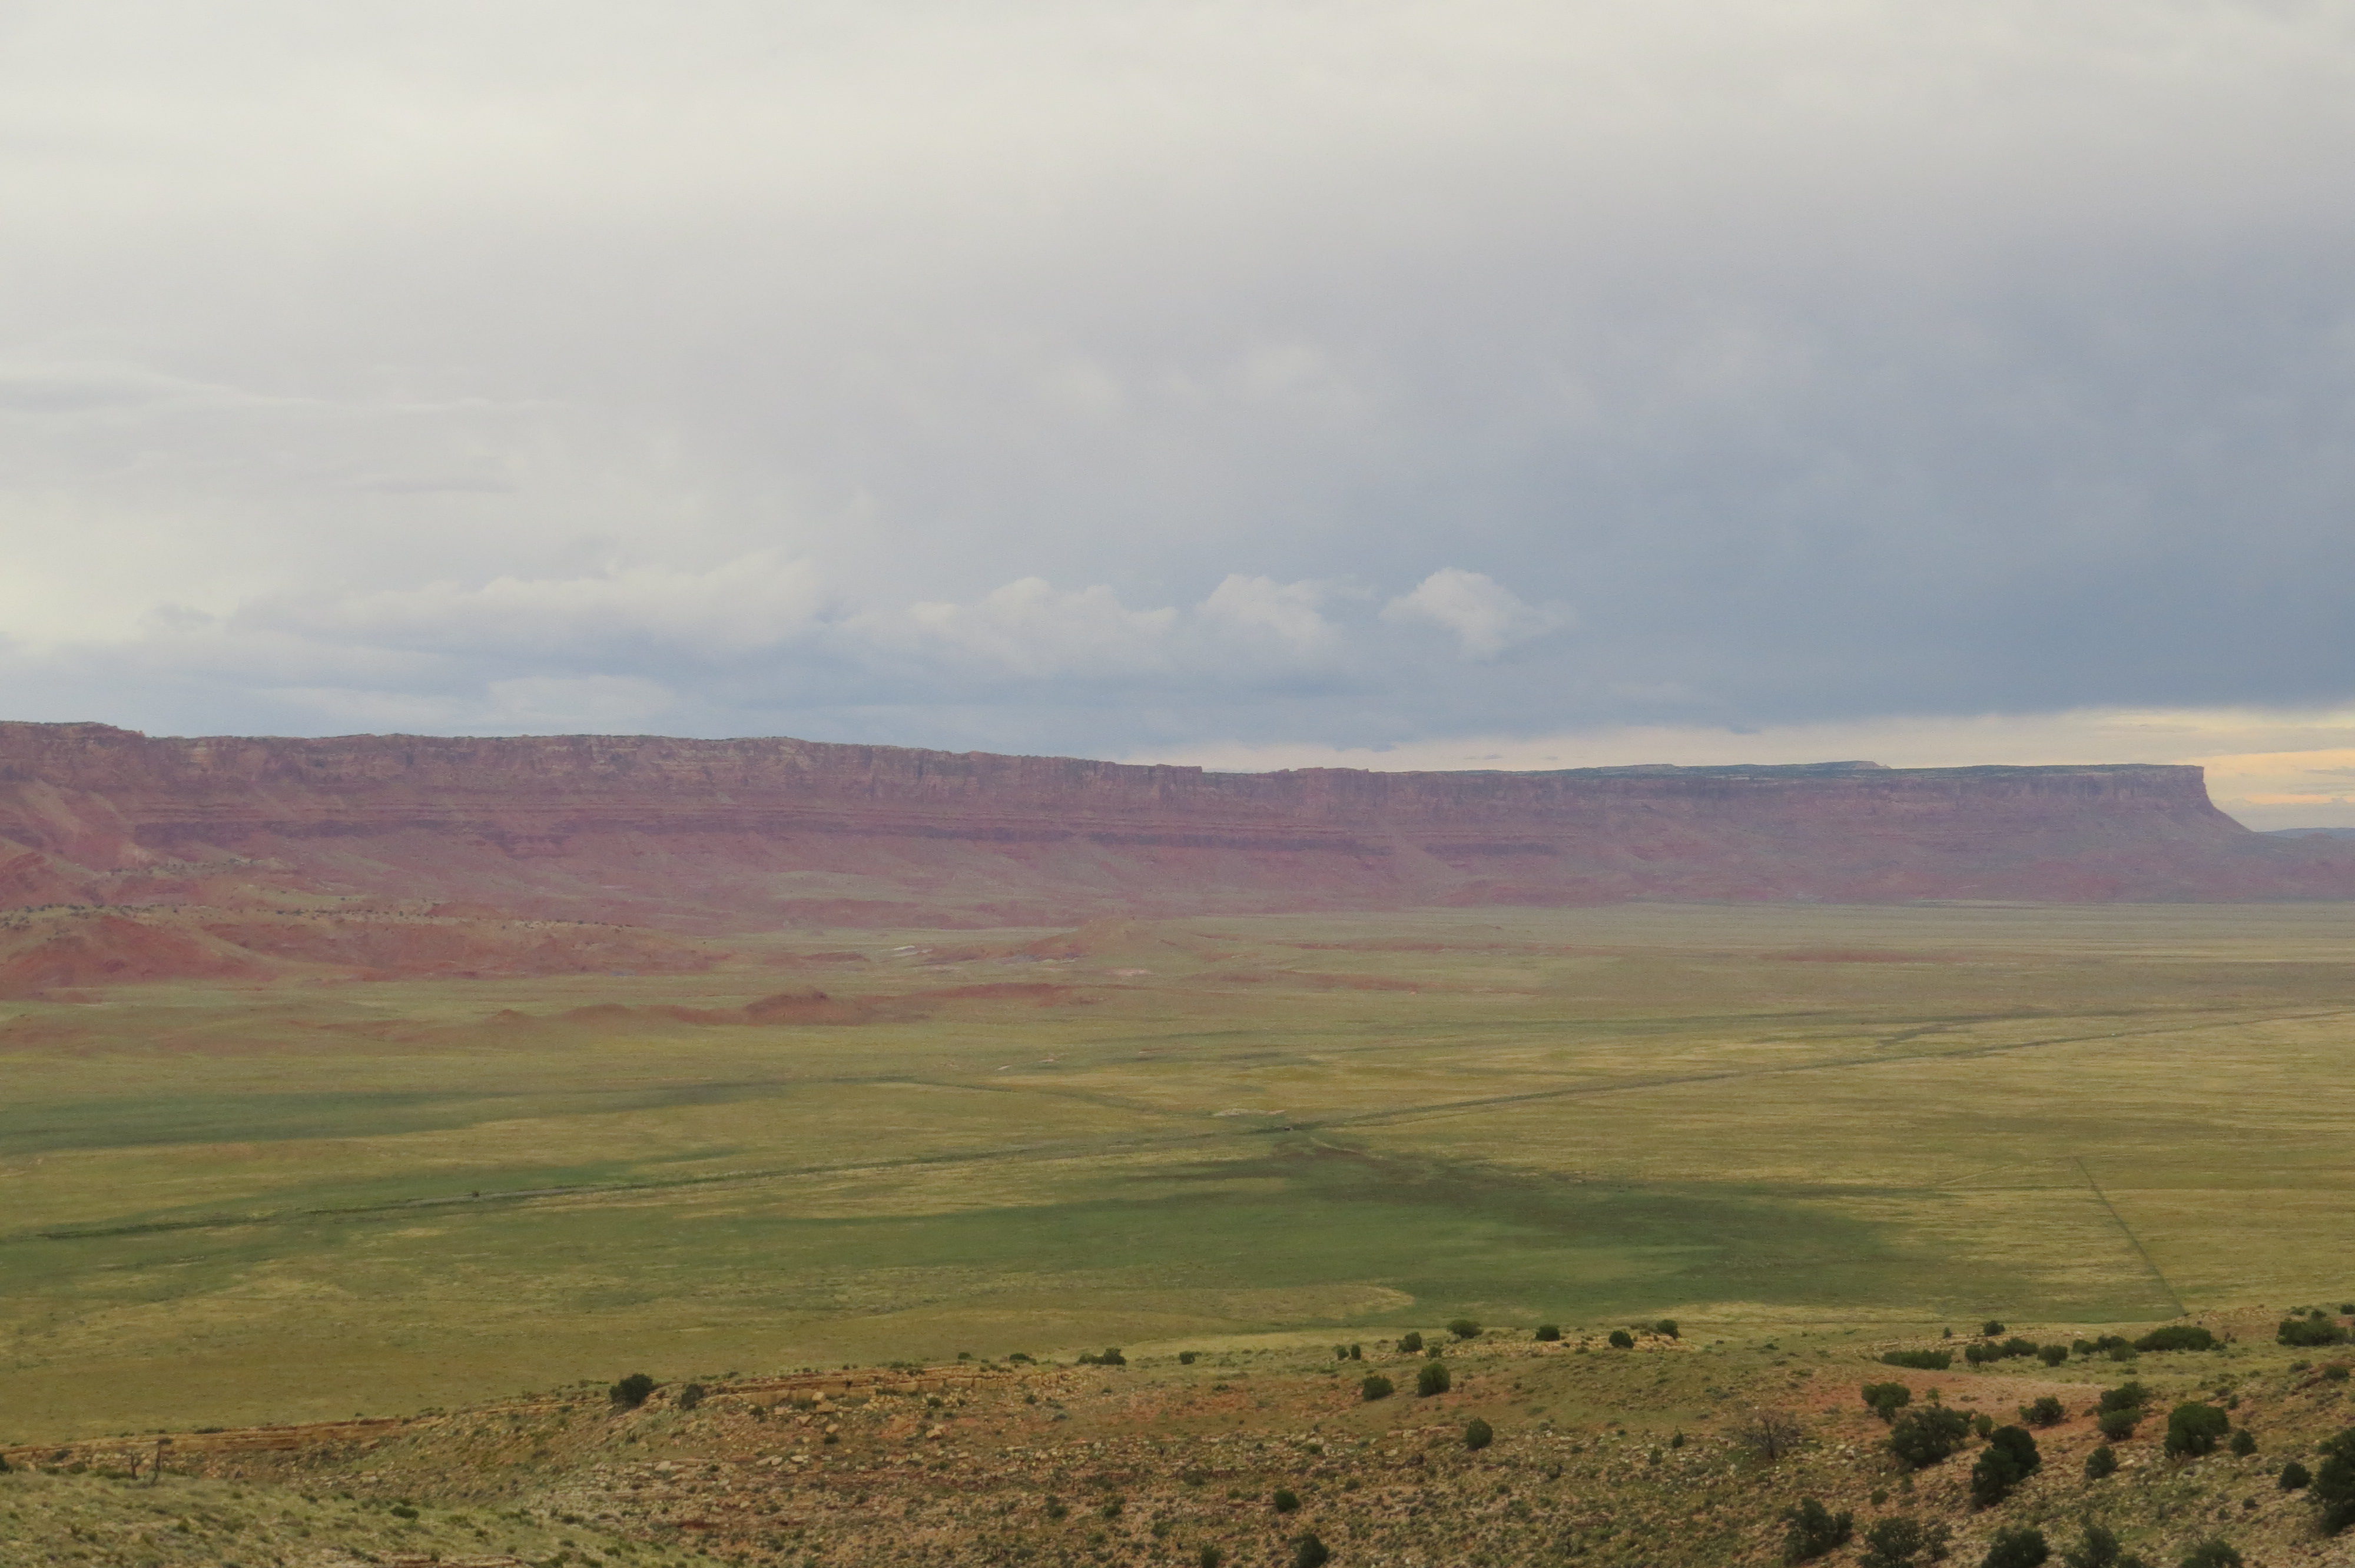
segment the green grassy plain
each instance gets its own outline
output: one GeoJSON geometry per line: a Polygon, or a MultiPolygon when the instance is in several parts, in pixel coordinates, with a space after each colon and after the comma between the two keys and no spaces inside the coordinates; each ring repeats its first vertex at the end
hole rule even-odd
{"type": "Polygon", "coordinates": [[[1337,1339],[1468,1314],[1497,1324],[1669,1316],[1722,1330],[1816,1320],[1905,1332],[1995,1316],[2089,1325],[2160,1320],[2187,1310],[2355,1295],[2355,909],[2323,907],[1643,907],[1205,919],[1093,931],[1059,946],[1037,932],[850,934],[722,942],[734,957],[705,975],[117,989],[97,1002],[0,1002],[0,1442],[144,1428],[385,1414],[645,1368],[659,1376],[1330,1330],[1337,1339]],[[667,1017],[808,986],[879,1004],[870,1022],[758,1025],[667,1017]]]}

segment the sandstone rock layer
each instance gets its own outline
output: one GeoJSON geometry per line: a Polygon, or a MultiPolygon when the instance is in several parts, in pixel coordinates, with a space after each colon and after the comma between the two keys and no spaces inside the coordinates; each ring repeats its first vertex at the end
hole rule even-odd
{"type": "Polygon", "coordinates": [[[2251,833],[2211,806],[2198,768],[2137,766],[1890,769],[1861,763],[1789,768],[1404,773],[1317,769],[1258,774],[796,741],[601,736],[507,737],[166,738],[95,725],[0,724],[0,902],[250,906],[276,898],[646,925],[705,933],[791,926],[1065,924],[1111,915],[1666,900],[2269,900],[2355,896],[2355,846],[2251,833]]]}

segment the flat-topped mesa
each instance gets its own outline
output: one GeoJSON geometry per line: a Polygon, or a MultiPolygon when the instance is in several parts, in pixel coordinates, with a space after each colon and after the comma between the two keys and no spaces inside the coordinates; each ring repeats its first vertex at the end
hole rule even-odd
{"type": "Polygon", "coordinates": [[[93,902],[208,897],[221,881],[368,900],[464,900],[526,913],[724,929],[800,923],[1016,924],[1102,914],[1604,902],[1639,898],[1880,900],[1931,898],[2137,899],[2337,897],[2355,895],[2355,853],[2321,842],[2266,840],[2214,810],[2197,768],[2142,766],[1895,769],[1868,764],[1397,773],[1322,768],[1259,773],[761,738],[707,740],[637,736],[162,738],[97,725],[0,725],[0,892],[83,887],[93,902]]]}

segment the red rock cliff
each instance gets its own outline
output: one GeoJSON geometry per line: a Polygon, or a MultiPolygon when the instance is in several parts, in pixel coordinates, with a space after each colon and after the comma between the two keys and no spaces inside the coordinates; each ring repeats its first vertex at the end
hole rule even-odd
{"type": "Polygon", "coordinates": [[[1143,913],[1486,903],[1558,904],[1648,898],[1856,901],[1930,898],[2171,900],[2355,897],[2355,854],[2328,843],[2275,841],[2247,832],[2211,807],[2197,768],[2148,766],[1890,769],[1870,767],[1398,773],[1318,769],[1259,774],[806,742],[598,736],[514,737],[160,738],[97,725],[0,725],[0,900],[148,902],[301,891],[379,900],[458,900],[522,912],[719,930],[795,922],[1028,923],[1125,909],[1143,913]]]}

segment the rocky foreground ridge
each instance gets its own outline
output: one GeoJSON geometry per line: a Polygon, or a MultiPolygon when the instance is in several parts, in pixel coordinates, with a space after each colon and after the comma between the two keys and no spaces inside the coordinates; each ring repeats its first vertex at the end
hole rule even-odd
{"type": "Polygon", "coordinates": [[[1318,768],[1259,774],[764,738],[703,740],[646,736],[171,738],[96,725],[0,724],[0,908],[82,904],[240,906],[284,898],[718,932],[783,926],[1062,924],[1103,915],[1604,903],[1635,899],[1860,902],[1916,900],[2230,901],[2355,897],[2355,844],[2251,833],[2211,806],[2196,767],[2129,766],[1893,769],[1872,765],[1396,773],[1318,768]]]}

